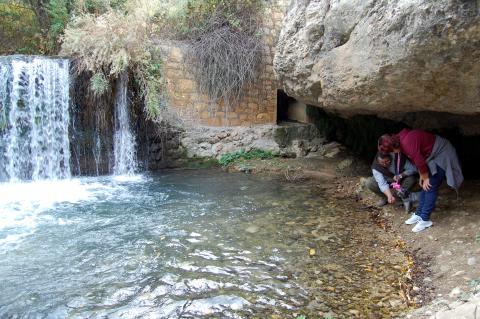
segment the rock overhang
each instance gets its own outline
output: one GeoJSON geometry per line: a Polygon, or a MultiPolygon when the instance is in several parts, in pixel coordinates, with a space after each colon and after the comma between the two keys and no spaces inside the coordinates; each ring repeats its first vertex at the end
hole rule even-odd
{"type": "Polygon", "coordinates": [[[435,116],[440,112],[438,123],[461,126],[470,132],[475,124],[471,116],[476,118],[480,113],[480,6],[477,1],[453,1],[449,0],[431,1],[410,0],[406,1],[370,1],[323,0],[294,2],[287,13],[276,49],[274,61],[275,72],[284,91],[299,100],[345,117],[355,114],[373,114],[381,117],[399,120],[418,118],[435,116]]]}

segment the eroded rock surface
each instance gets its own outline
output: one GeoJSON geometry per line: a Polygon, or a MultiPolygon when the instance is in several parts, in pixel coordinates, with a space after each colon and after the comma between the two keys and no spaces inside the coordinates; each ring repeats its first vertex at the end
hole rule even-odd
{"type": "Polygon", "coordinates": [[[293,0],[285,21],[275,53],[274,68],[286,93],[302,101],[347,115],[357,113],[373,113],[385,117],[397,118],[399,113],[425,111],[446,112],[458,114],[480,114],[480,2],[476,0],[343,0],[293,0]]]}
{"type": "Polygon", "coordinates": [[[250,127],[225,127],[221,128],[211,127],[197,127],[186,131],[183,135],[180,141],[181,147],[185,150],[187,158],[220,158],[223,154],[237,152],[242,150],[249,151],[256,149],[268,151],[278,155],[299,157],[328,155],[331,150],[324,146],[325,138],[321,137],[319,132],[313,124],[286,123],[282,125],[266,125],[250,127]]]}

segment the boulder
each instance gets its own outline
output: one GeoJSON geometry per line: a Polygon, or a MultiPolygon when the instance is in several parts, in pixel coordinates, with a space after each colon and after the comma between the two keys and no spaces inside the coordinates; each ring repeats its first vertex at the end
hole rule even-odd
{"type": "Polygon", "coordinates": [[[287,13],[275,52],[274,69],[284,91],[289,95],[305,103],[318,106],[348,116],[354,114],[376,114],[383,117],[397,119],[399,115],[411,112],[444,112],[464,115],[480,114],[480,1],[475,0],[293,0],[287,13]]]}

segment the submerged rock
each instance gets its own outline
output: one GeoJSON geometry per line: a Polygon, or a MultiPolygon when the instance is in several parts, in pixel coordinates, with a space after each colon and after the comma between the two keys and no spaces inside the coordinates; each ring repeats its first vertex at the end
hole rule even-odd
{"type": "Polygon", "coordinates": [[[260,227],[254,226],[250,226],[248,227],[244,230],[248,233],[249,233],[253,234],[258,232],[259,228],[260,227]]]}

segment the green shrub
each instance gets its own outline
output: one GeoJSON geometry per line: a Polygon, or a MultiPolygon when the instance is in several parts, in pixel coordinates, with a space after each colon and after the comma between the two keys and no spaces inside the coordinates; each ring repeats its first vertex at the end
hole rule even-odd
{"type": "Polygon", "coordinates": [[[23,54],[55,54],[58,52],[60,45],[59,39],[73,12],[74,4],[74,0],[57,0],[29,1],[5,0],[0,2],[0,36],[0,54],[22,53],[23,54]]]}
{"type": "Polygon", "coordinates": [[[243,159],[243,160],[258,159],[266,159],[273,158],[274,156],[272,152],[258,149],[253,149],[253,150],[246,152],[248,151],[243,150],[231,153],[229,153],[223,154],[219,160],[219,164],[223,166],[227,166],[233,162],[243,159]]]}
{"type": "Polygon", "coordinates": [[[94,95],[96,96],[100,96],[107,92],[110,88],[110,86],[109,82],[103,73],[104,72],[98,72],[93,75],[90,80],[90,88],[94,95]]]}
{"type": "Polygon", "coordinates": [[[94,74],[91,81],[92,88],[98,93],[104,93],[106,79],[114,80],[123,72],[130,68],[144,97],[146,113],[151,118],[156,118],[160,113],[163,101],[164,83],[161,70],[161,57],[150,37],[152,25],[150,18],[154,11],[151,10],[151,2],[144,0],[124,4],[127,8],[135,2],[138,6],[126,13],[116,10],[110,9],[104,14],[97,16],[88,13],[77,16],[69,23],[64,34],[61,55],[75,57],[75,67],[78,74],[85,72],[94,74]]]}
{"type": "Polygon", "coordinates": [[[69,20],[70,16],[70,0],[50,0],[48,7],[48,11],[50,18],[49,41],[49,48],[51,52],[56,52],[59,47],[59,39],[63,32],[69,20]]]}
{"type": "Polygon", "coordinates": [[[46,53],[43,47],[43,43],[41,35],[40,25],[39,25],[35,14],[30,6],[11,1],[0,1],[0,55],[17,53],[26,54],[39,54],[46,53]]]}

